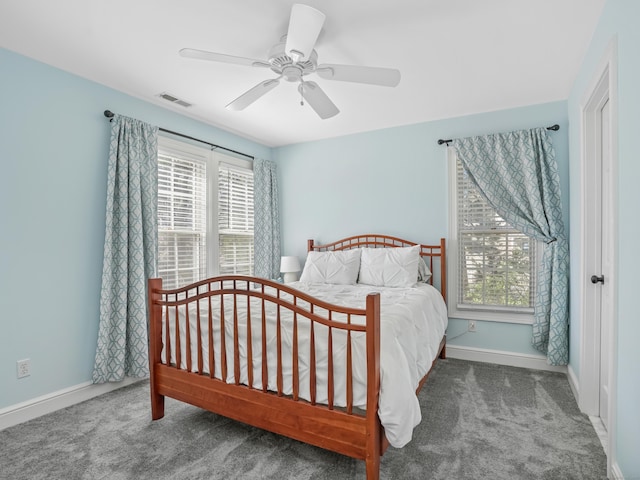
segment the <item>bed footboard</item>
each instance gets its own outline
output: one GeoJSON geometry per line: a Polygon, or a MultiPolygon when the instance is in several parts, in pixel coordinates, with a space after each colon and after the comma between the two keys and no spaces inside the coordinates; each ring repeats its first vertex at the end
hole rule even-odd
{"type": "Polygon", "coordinates": [[[377,414],[380,384],[380,295],[368,295],[365,309],[346,308],[328,304],[282,284],[263,279],[241,276],[215,277],[175,290],[163,290],[161,279],[149,279],[150,343],[149,351],[152,419],[160,419],[164,414],[164,397],[168,396],[239,421],[352,457],[365,460],[367,465],[367,479],[378,479],[381,450],[382,428],[377,414]],[[363,411],[354,404],[354,383],[358,381],[354,365],[356,339],[366,344],[366,407],[363,411]],[[344,353],[342,357],[336,355],[337,349],[344,353]]]}

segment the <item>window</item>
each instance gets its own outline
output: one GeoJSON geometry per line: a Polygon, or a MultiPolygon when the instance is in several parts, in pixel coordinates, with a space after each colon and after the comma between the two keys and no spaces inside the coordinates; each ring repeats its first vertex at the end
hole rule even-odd
{"type": "Polygon", "coordinates": [[[253,175],[252,171],[221,163],[219,170],[218,189],[219,206],[218,215],[218,224],[220,255],[219,274],[253,274],[253,223],[254,219],[253,200],[253,175]]]}
{"type": "Polygon", "coordinates": [[[195,282],[217,274],[253,274],[253,175],[251,162],[164,137],[159,137],[158,156],[158,273],[163,279],[163,287],[173,288],[195,282]]]}
{"type": "Polygon", "coordinates": [[[532,319],[538,246],[536,241],[513,228],[485,201],[462,167],[453,148],[449,148],[451,194],[450,199],[450,235],[452,251],[450,257],[450,316],[457,318],[468,318],[525,323],[531,323],[532,319]]]}

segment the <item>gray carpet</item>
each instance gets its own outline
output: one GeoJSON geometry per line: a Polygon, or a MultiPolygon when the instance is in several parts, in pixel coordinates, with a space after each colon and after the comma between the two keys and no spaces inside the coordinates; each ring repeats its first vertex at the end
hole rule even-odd
{"type": "MultiPolygon", "coordinates": [[[[169,399],[164,419],[152,422],[150,417],[148,382],[141,382],[0,432],[0,478],[13,480],[30,479],[307,479],[314,480],[365,479],[364,463],[253,428],[169,399]]],[[[580,413],[565,376],[561,374],[449,359],[438,363],[420,395],[423,415],[422,423],[415,429],[413,441],[402,449],[390,448],[382,458],[381,479],[430,479],[434,480],[499,479],[597,480],[606,479],[606,457],[588,418],[580,413]]]]}

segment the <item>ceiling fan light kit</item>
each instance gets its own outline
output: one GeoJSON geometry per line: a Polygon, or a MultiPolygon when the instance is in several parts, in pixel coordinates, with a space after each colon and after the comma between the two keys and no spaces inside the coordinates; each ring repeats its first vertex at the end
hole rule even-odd
{"type": "Polygon", "coordinates": [[[318,64],[318,55],[314,48],[326,16],[314,8],[301,4],[293,4],[287,34],[282,37],[281,41],[270,49],[267,61],[260,60],[188,48],[180,49],[180,55],[188,58],[262,68],[270,68],[279,78],[265,80],[241,95],[226,106],[227,110],[238,111],[243,110],[280,84],[280,79],[299,83],[298,90],[304,99],[318,115],[322,119],[330,118],[338,114],[339,110],[317,83],[303,79],[305,76],[316,73],[323,79],[391,87],[398,86],[401,76],[397,69],[349,65],[327,64],[318,64]]]}

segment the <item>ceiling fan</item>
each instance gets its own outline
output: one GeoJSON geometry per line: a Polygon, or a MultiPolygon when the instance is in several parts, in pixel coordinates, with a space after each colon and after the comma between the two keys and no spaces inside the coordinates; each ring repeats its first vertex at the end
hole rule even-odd
{"type": "Polygon", "coordinates": [[[339,110],[316,82],[306,80],[305,76],[315,73],[324,79],[393,87],[397,86],[400,80],[400,73],[397,69],[335,64],[318,64],[318,57],[314,47],[326,16],[321,12],[309,6],[295,3],[292,8],[287,35],[283,36],[280,42],[271,48],[266,61],[188,48],[180,49],[180,55],[189,58],[263,68],[268,68],[280,76],[263,81],[238,97],[225,107],[230,110],[236,111],[243,110],[280,84],[281,79],[298,83],[298,90],[303,98],[323,120],[338,115],[339,110]]]}

